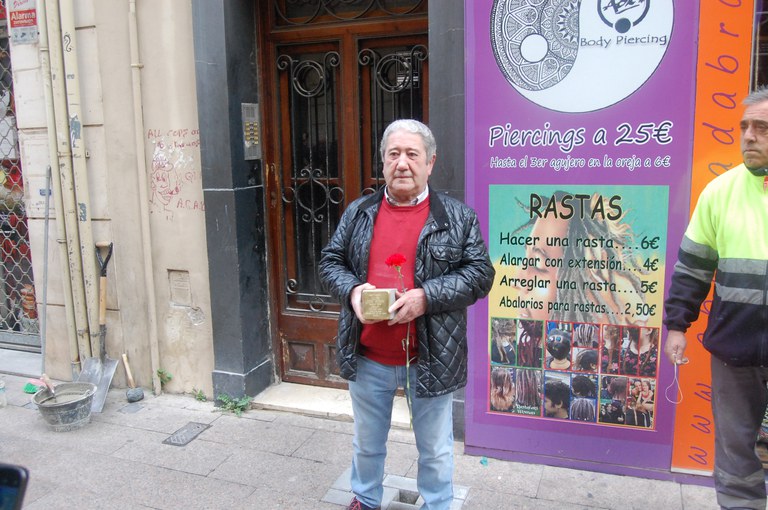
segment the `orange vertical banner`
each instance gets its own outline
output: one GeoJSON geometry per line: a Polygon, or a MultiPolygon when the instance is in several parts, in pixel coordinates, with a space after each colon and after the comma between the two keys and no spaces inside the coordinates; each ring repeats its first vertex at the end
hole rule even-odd
{"type": "MultiPolygon", "coordinates": [[[[754,16],[754,2],[745,0],[705,0],[700,7],[699,38],[691,194],[691,212],[702,190],[712,179],[742,162],[739,141],[739,123],[743,110],[741,102],[749,90],[754,16]]],[[[710,298],[702,306],[700,318],[687,332],[688,346],[686,353],[691,363],[679,367],[680,401],[677,407],[672,462],[672,471],[701,474],[712,472],[714,464],[714,433],[710,397],[710,356],[700,343],[707,323],[710,298]]],[[[668,397],[673,398],[671,388],[668,397]]]]}

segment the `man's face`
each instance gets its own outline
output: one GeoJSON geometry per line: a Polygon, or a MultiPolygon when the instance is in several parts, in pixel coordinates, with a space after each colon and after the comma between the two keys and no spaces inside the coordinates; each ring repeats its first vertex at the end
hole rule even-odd
{"type": "Polygon", "coordinates": [[[422,137],[418,134],[402,130],[391,133],[388,137],[384,154],[384,164],[383,169],[384,177],[390,197],[401,203],[406,203],[415,199],[425,189],[436,158],[434,155],[427,161],[426,151],[422,137]]]}
{"type": "Polygon", "coordinates": [[[559,405],[555,405],[549,397],[545,397],[544,406],[545,415],[549,417],[555,416],[558,412],[561,406],[559,405]]]}
{"type": "Polygon", "coordinates": [[[768,167],[768,101],[764,101],[760,103],[752,105],[748,105],[740,122],[741,138],[741,149],[745,165],[752,170],[768,167]]]}

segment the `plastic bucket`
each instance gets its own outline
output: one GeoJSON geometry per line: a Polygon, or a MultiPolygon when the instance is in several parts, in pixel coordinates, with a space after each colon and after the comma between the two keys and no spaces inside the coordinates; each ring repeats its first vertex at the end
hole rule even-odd
{"type": "Polygon", "coordinates": [[[32,397],[32,401],[36,404],[42,416],[50,429],[56,432],[64,432],[80,428],[90,422],[92,401],[97,385],[85,382],[74,382],[72,383],[62,383],[56,386],[54,395],[45,387],[41,389],[32,397]]]}

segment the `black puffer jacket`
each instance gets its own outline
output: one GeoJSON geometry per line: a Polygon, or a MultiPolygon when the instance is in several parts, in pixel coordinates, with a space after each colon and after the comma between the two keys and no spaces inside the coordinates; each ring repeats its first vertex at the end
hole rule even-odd
{"type": "MultiPolygon", "coordinates": [[[[430,213],[419,238],[415,266],[415,286],[426,291],[427,309],[425,314],[415,320],[418,343],[418,371],[417,397],[429,397],[442,395],[465,386],[467,377],[467,331],[466,308],[487,295],[491,288],[495,273],[482,237],[475,212],[463,203],[445,195],[440,195],[430,188],[430,213]]],[[[350,304],[350,295],[353,288],[367,281],[368,259],[374,224],[383,196],[383,188],[376,193],[357,199],[346,209],[330,242],[323,250],[319,270],[321,280],[328,290],[342,305],[338,328],[337,345],[337,358],[342,378],[355,380],[357,366],[357,356],[362,327],[350,304]]]]}

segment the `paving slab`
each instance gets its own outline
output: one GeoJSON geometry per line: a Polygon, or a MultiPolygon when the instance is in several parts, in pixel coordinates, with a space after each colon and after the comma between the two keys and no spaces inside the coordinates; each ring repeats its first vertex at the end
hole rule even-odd
{"type": "Polygon", "coordinates": [[[92,414],[92,422],[105,422],[117,425],[171,434],[190,421],[210,423],[217,419],[222,415],[212,412],[208,413],[182,408],[165,406],[153,396],[136,403],[142,408],[138,412],[124,413],[118,412],[123,406],[134,405],[124,402],[119,406],[108,407],[105,403],[105,411],[101,413],[92,414]]]}
{"type": "Polygon", "coordinates": [[[216,443],[240,445],[238,447],[284,455],[289,455],[298,449],[315,431],[309,428],[286,425],[272,421],[248,420],[234,416],[222,415],[215,422],[213,426],[200,434],[199,438],[216,443]]]}
{"type": "Polygon", "coordinates": [[[338,503],[318,500],[313,497],[300,495],[293,492],[287,493],[283,490],[266,487],[260,487],[255,490],[253,494],[243,501],[241,505],[236,507],[249,510],[259,509],[268,510],[295,510],[299,509],[316,510],[340,510],[349,504],[349,499],[346,500],[343,507],[338,503]]]}
{"type": "Polygon", "coordinates": [[[24,510],[50,510],[80,508],[96,508],[106,510],[138,510],[156,508],[143,505],[131,500],[125,500],[118,498],[103,491],[84,491],[79,494],[65,494],[61,495],[57,494],[49,493],[42,497],[36,498],[29,492],[25,498],[24,510]]]}
{"type": "Polygon", "coordinates": [[[200,476],[179,471],[142,465],[140,472],[137,464],[137,471],[131,473],[131,477],[126,487],[130,488],[132,499],[142,505],[171,510],[180,510],[214,508],[229,508],[237,505],[253,493],[254,487],[235,482],[231,482],[200,476]],[[153,477],[150,484],[145,483],[149,476],[153,477]]]}
{"type": "Polygon", "coordinates": [[[546,466],[543,470],[537,497],[541,499],[605,508],[646,510],[650,508],[669,510],[682,510],[682,505],[680,484],[669,481],[662,481],[554,467],[546,466]]]}
{"type": "Polygon", "coordinates": [[[462,510],[537,510],[579,510],[596,509],[602,507],[590,506],[584,506],[576,504],[525,497],[525,496],[473,488],[469,492],[467,500],[463,504],[462,510]]]}
{"type": "Polygon", "coordinates": [[[543,473],[543,466],[503,461],[488,458],[485,464],[481,462],[481,458],[462,454],[455,454],[455,470],[454,483],[470,487],[472,491],[479,489],[509,495],[517,495],[529,498],[536,498],[543,473]]]}
{"type": "Polygon", "coordinates": [[[336,470],[323,463],[274,453],[242,449],[236,451],[210,474],[208,478],[239,483],[253,487],[266,487],[274,489],[281,489],[288,493],[309,497],[315,497],[318,502],[325,492],[331,485],[338,474],[336,470]]]}
{"type": "Polygon", "coordinates": [[[122,445],[122,447],[113,454],[114,457],[163,468],[171,469],[203,476],[207,476],[230,457],[236,448],[230,445],[212,444],[198,438],[182,447],[164,444],[165,436],[157,433],[151,433],[145,432],[145,434],[122,445]]]}
{"type": "Polygon", "coordinates": [[[37,410],[10,404],[5,408],[0,409],[0,434],[9,434],[17,431],[21,435],[25,435],[29,433],[31,427],[37,427],[38,422],[44,428],[44,423],[37,410]]]}
{"type": "Polygon", "coordinates": [[[135,429],[128,427],[122,427],[111,423],[101,422],[93,422],[81,428],[66,432],[54,432],[44,426],[37,425],[36,435],[35,439],[45,444],[47,448],[57,447],[74,449],[80,451],[106,455],[112,455],[128,443],[141,440],[149,435],[160,439],[165,438],[165,434],[135,429]]]}
{"type": "MultiPolygon", "coordinates": [[[[354,432],[354,423],[347,421],[343,421],[327,419],[319,419],[315,417],[290,412],[278,411],[258,410],[258,413],[253,413],[256,416],[268,415],[273,417],[273,421],[279,424],[306,428],[313,430],[319,430],[349,435],[350,441],[354,432]]],[[[246,416],[250,416],[252,413],[247,413],[246,416]]]]}
{"type": "Polygon", "coordinates": [[[293,454],[293,456],[324,463],[333,466],[345,467],[350,464],[352,455],[352,449],[351,436],[347,434],[342,434],[320,430],[314,432],[293,454]]]}
{"type": "Polygon", "coordinates": [[[713,487],[709,487],[692,485],[681,485],[682,503],[683,510],[720,510],[720,506],[716,502],[716,493],[713,487]]]}

